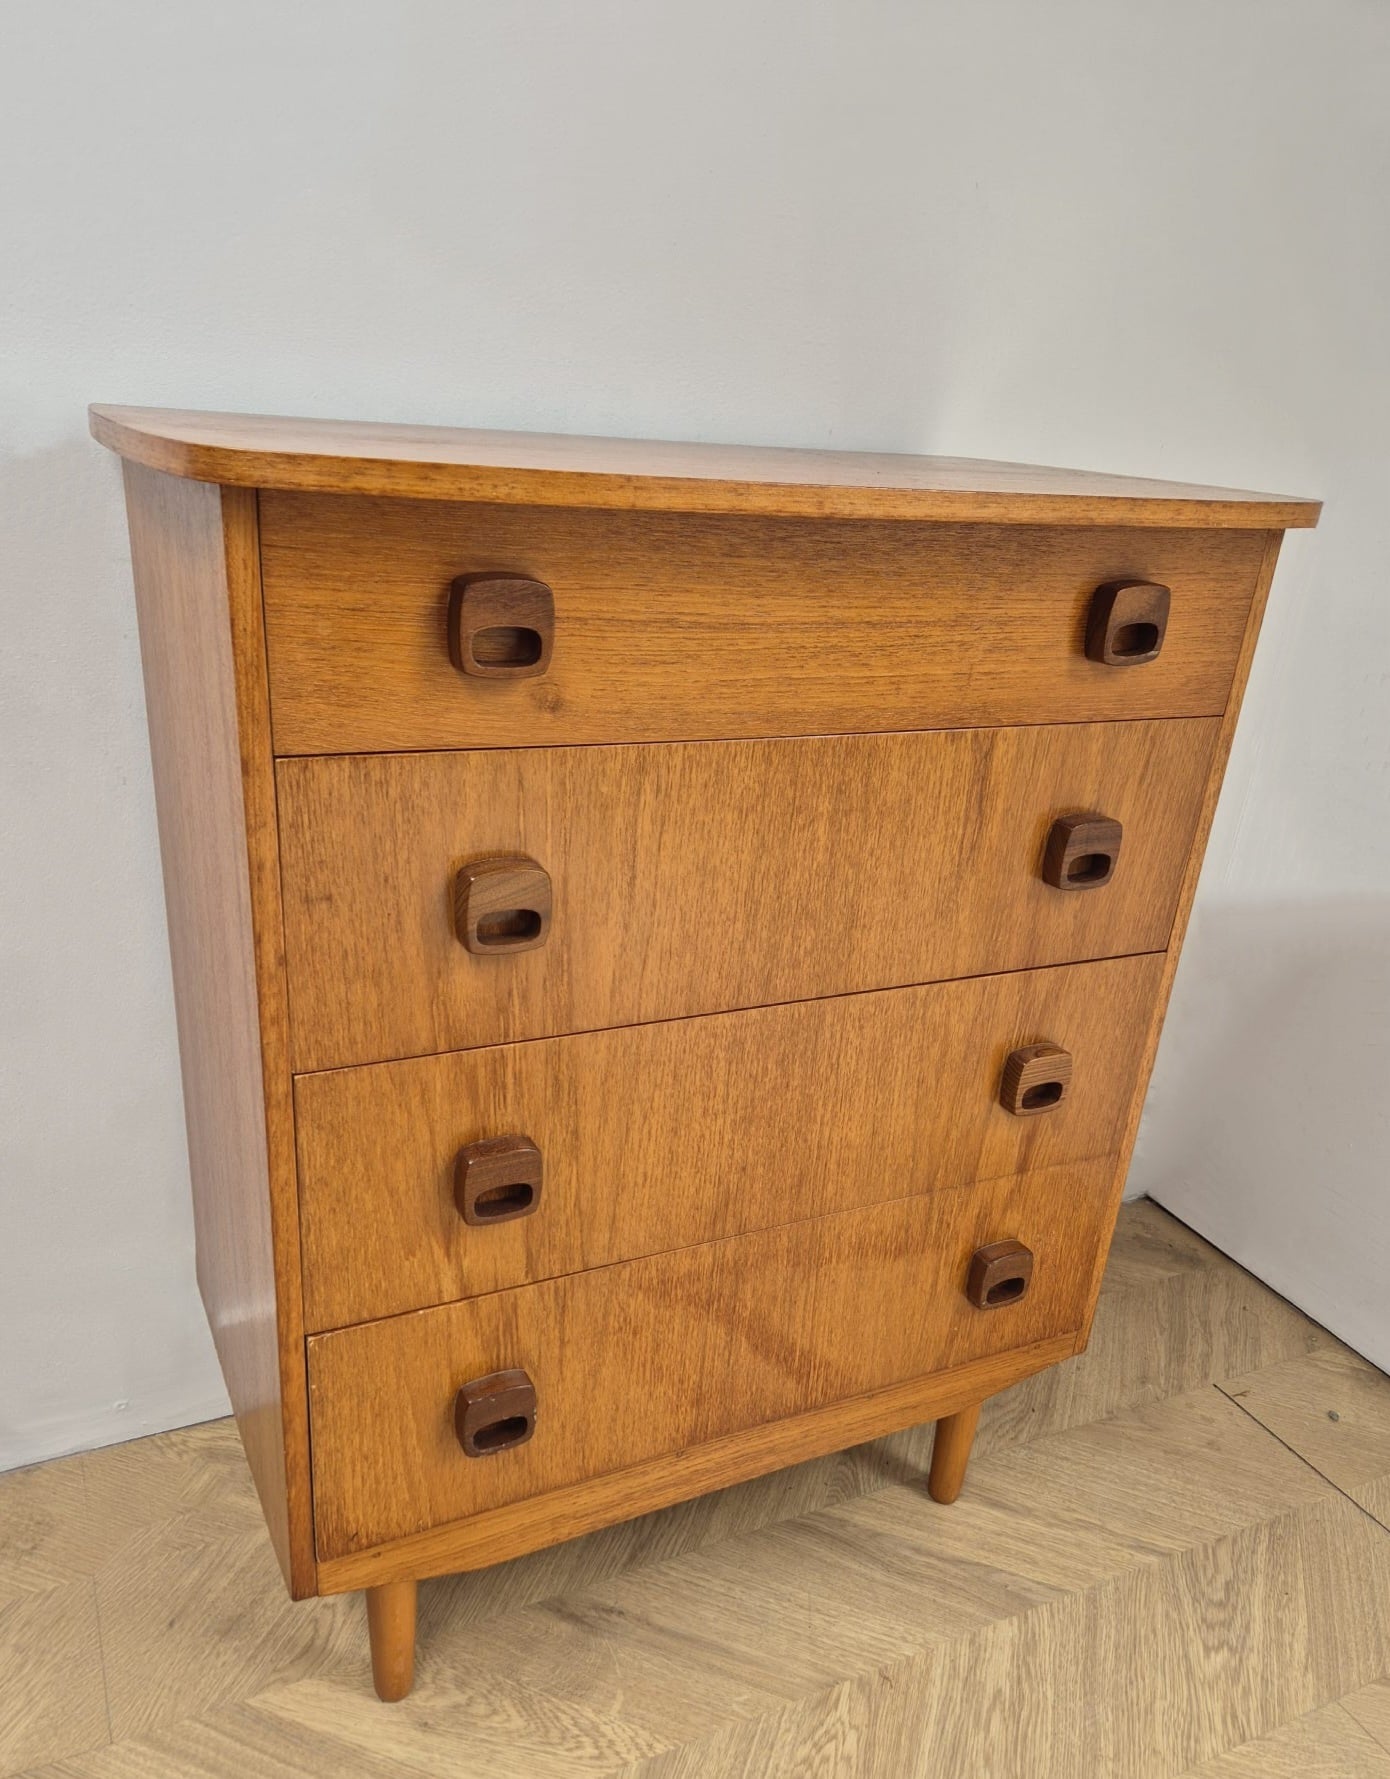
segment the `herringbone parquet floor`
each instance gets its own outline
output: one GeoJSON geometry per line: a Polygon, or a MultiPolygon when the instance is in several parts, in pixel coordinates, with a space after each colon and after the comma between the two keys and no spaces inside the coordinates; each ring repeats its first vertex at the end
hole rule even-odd
{"type": "Polygon", "coordinates": [[[625,1774],[640,1779],[1277,1779],[1390,1778],[1390,1382],[1151,1204],[1126,1207],[1089,1353],[991,1403],[961,1502],[940,1509],[923,1492],[931,1430],[919,1430],[722,1493],[484,1574],[425,1586],[417,1690],[404,1704],[382,1707],[371,1693],[361,1602],[353,1598],[292,1604],[285,1598],[231,1424],[213,1423],[0,1477],[0,1774],[49,1779],[303,1779],[453,1779],[625,1774]]]}

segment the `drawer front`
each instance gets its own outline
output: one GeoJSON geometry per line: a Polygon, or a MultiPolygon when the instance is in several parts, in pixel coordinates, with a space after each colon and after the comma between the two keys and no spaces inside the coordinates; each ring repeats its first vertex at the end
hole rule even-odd
{"type": "Polygon", "coordinates": [[[1101,1160],[816,1219],[312,1337],[308,1344],[316,1536],[320,1559],[334,1557],[946,1368],[1081,1328],[1098,1253],[1113,1214],[1113,1160],[1101,1160]],[[535,1434],[523,1443],[478,1457],[465,1456],[455,1427],[457,1395],[472,1380],[515,1369],[525,1373],[536,1394],[535,1434]],[[988,1243],[1018,1239],[1035,1255],[1031,1282],[1023,1297],[993,1309],[978,1309],[964,1295],[973,1253],[988,1243]]]}
{"type": "Polygon", "coordinates": [[[295,1095],[306,1319],[310,1331],[328,1329],[806,1218],[1112,1153],[1118,1148],[1156,998],[1162,953],[520,1043],[299,1077],[295,1095]],[[1000,1093],[1010,1055],[1042,1041],[1058,1047],[1065,1060],[1042,1062],[1066,1090],[1058,1102],[1006,1111],[1000,1093]],[[493,1207],[469,1212],[468,1150],[509,1136],[528,1140],[540,1154],[539,1180],[523,1151],[510,1179],[488,1175],[493,1207]]]}
{"type": "Polygon", "coordinates": [[[830,522],[533,509],[266,492],[261,497],[261,544],[275,751],[282,754],[688,739],[1214,714],[1223,710],[1266,538],[1259,532],[1087,529],[830,522]],[[543,670],[515,678],[477,677],[453,665],[447,633],[451,583],[466,576],[528,577],[553,592],[553,646],[543,670]],[[1156,660],[1116,666],[1086,657],[1087,614],[1095,589],[1118,578],[1160,582],[1172,591],[1168,628],[1156,660]]]}
{"type": "Polygon", "coordinates": [[[296,759],[278,763],[284,909],[295,1067],[301,1072],[621,1024],[1165,948],[1216,738],[1216,718],[1146,723],[739,742],[296,759]],[[525,854],[546,872],[547,926],[528,908],[532,949],[479,955],[461,943],[454,889],[470,861],[525,854]],[[1049,835],[1059,815],[1093,809],[1123,825],[1122,849],[1110,880],[1079,893],[1056,889],[1042,879],[1049,835]]]}

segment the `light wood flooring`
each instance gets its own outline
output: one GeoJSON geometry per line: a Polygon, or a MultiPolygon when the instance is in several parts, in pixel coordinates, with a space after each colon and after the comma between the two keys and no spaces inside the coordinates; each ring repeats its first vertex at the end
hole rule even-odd
{"type": "Polygon", "coordinates": [[[212,1423],[0,1477],[0,1774],[62,1779],[289,1779],[293,1774],[375,1779],[625,1774],[637,1779],[1170,1779],[1390,1779],[1390,1382],[1154,1206],[1125,1208],[1090,1351],[989,1404],[962,1500],[942,1509],[924,1494],[931,1430],[921,1429],[721,1493],[486,1573],[424,1586],[417,1688],[405,1703],[383,1707],[372,1695],[361,1601],[356,1596],[294,1605],[285,1598],[231,1423],[212,1423]]]}

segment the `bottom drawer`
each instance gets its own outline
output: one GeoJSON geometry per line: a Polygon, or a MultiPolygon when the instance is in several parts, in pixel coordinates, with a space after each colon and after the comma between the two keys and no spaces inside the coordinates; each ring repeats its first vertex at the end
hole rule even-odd
{"type": "Polygon", "coordinates": [[[1112,1212],[1113,1159],[1050,1169],[804,1221],[319,1335],[308,1342],[316,1539],[320,1560],[336,1557],[907,1380],[1082,1328],[1112,1212]],[[526,1373],[536,1393],[535,1435],[516,1445],[468,1457],[456,1432],[456,1397],[468,1381],[515,1368],[526,1373]],[[1036,1259],[1025,1293],[988,1310],[974,1307],[964,1290],[975,1250],[1009,1237],[1025,1243],[1036,1259]]]}

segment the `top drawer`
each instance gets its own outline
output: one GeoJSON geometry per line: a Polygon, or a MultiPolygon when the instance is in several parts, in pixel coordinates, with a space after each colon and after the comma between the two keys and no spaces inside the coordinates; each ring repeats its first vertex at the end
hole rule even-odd
{"type": "Polygon", "coordinates": [[[259,499],[274,750],[290,754],[740,737],[1215,714],[1223,710],[1266,539],[1264,532],[938,525],[513,508],[350,496],[264,492],[259,499]],[[553,645],[544,672],[517,678],[477,678],[454,667],[448,647],[448,598],[456,576],[513,575],[544,582],[554,593],[553,645]],[[1085,655],[1086,618],[1097,587],[1122,577],[1158,582],[1171,589],[1170,622],[1159,655],[1140,664],[1105,665],[1085,655]]]}

